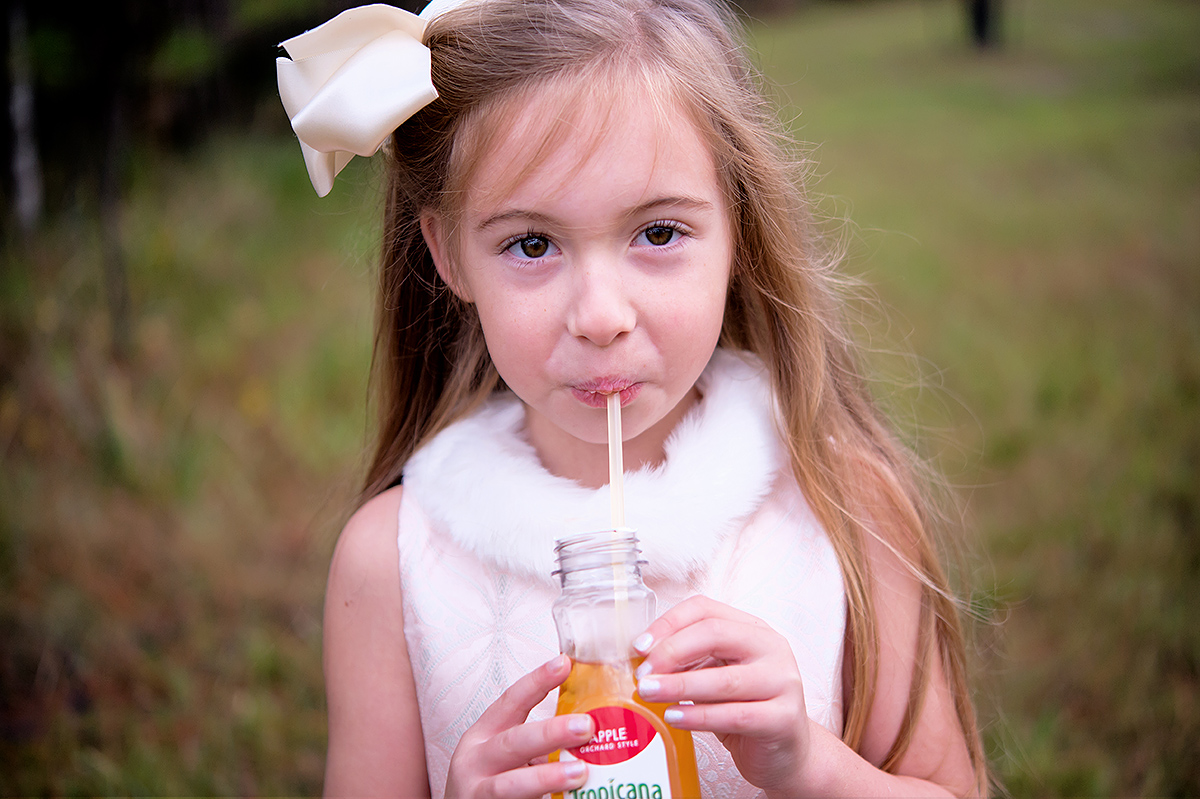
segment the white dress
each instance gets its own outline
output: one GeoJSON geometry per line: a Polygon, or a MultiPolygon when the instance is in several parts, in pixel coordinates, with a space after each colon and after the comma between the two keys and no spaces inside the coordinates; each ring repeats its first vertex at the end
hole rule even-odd
{"type": "MultiPolygon", "coordinates": [[[[524,408],[512,394],[498,394],[475,414],[452,425],[414,455],[405,467],[398,536],[405,634],[417,690],[431,791],[436,798],[444,792],[449,760],[461,735],[512,682],[556,655],[558,645],[550,608],[559,591],[554,571],[553,541],[570,533],[600,529],[610,525],[607,487],[593,490],[547,473],[523,435],[524,408]]],[[[789,640],[802,675],[808,716],[840,736],[842,725],[841,666],[846,602],[840,570],[830,543],[786,468],[774,421],[775,413],[765,374],[752,357],[718,350],[698,384],[703,398],[667,441],[663,466],[625,475],[626,523],[637,529],[646,563],[643,573],[662,613],[689,595],[701,593],[760,617],[789,640]]],[[[694,736],[704,797],[754,797],[761,792],[741,778],[726,749],[709,733],[694,736]]],[[[557,698],[553,692],[529,717],[536,719],[552,716],[557,698]]]]}

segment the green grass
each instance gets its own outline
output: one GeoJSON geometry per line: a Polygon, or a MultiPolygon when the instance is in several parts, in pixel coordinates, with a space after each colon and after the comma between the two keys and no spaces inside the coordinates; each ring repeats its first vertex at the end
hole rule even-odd
{"type": "Polygon", "coordinates": [[[13,334],[0,384],[0,587],[0,698],[5,724],[0,744],[0,794],[315,795],[321,788],[325,731],[320,666],[320,611],[325,571],[338,526],[349,508],[365,426],[364,403],[372,318],[371,244],[377,216],[360,167],[349,171],[347,191],[320,204],[307,183],[295,143],[251,137],[216,141],[188,159],[143,156],[121,221],[134,304],[133,349],[126,364],[110,363],[96,226],[86,215],[56,221],[25,256],[10,251],[2,317],[13,334]]]}
{"type": "MultiPolygon", "coordinates": [[[[977,589],[995,594],[1004,609],[983,676],[986,733],[998,776],[1013,795],[1193,795],[1200,793],[1198,683],[1200,634],[1190,620],[1200,603],[1200,548],[1197,512],[1200,484],[1200,54],[1200,10],[1193,3],[1007,2],[1009,34],[1001,52],[977,53],[964,46],[954,3],[863,4],[849,9],[827,7],[755,30],[766,71],[789,103],[797,135],[815,144],[827,212],[852,218],[849,267],[865,275],[892,310],[891,325],[868,323],[867,336],[883,351],[916,352],[922,360],[914,389],[887,393],[969,499],[968,525],[984,554],[977,589]]],[[[894,374],[913,362],[883,353],[880,368],[894,374]]]]}
{"type": "MultiPolygon", "coordinates": [[[[884,313],[864,305],[862,333],[888,383],[879,390],[918,445],[940,464],[966,500],[964,534],[977,552],[976,605],[994,614],[979,631],[979,702],[995,774],[1011,796],[1198,796],[1200,634],[1193,619],[1200,597],[1200,83],[1200,7],[1182,0],[1009,0],[1006,45],[994,53],[969,50],[954,0],[812,5],[751,30],[799,137],[813,144],[823,211],[849,220],[847,269],[874,285],[884,313]]],[[[319,615],[328,556],[360,475],[377,212],[373,166],[358,158],[326,200],[314,198],[294,141],[241,132],[216,139],[186,158],[139,154],[121,223],[135,311],[128,362],[110,361],[97,223],[85,208],[52,221],[30,247],[7,247],[0,279],[0,794],[318,794],[325,746],[319,615]]]]}

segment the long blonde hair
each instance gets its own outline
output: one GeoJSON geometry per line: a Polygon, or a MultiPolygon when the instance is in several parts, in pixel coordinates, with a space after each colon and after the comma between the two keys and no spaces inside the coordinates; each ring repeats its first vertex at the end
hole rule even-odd
{"type": "Polygon", "coordinates": [[[439,98],[398,128],[390,141],[373,377],[379,416],[378,441],[363,489],[364,500],[399,482],[403,465],[416,449],[502,386],[486,347],[477,316],[440,281],[420,230],[420,214],[428,210],[455,220],[466,185],[500,118],[524,94],[553,81],[565,87],[619,86],[631,76],[644,77],[639,86],[670,91],[672,102],[686,110],[711,148],[731,211],[735,254],[720,344],[753,352],[766,364],[779,403],[792,470],[827,532],[842,566],[848,609],[848,684],[844,741],[859,747],[872,702],[879,648],[866,541],[872,535],[900,554],[923,585],[918,658],[902,727],[882,767],[894,768],[911,742],[934,657],[939,658],[952,690],[982,793],[986,788],[986,770],[966,677],[965,646],[958,610],[934,544],[932,507],[923,494],[919,463],[899,441],[871,398],[842,317],[845,297],[834,259],[821,250],[794,158],[738,34],[738,22],[725,7],[701,0],[489,0],[462,6],[432,21],[426,33],[439,98]]]}

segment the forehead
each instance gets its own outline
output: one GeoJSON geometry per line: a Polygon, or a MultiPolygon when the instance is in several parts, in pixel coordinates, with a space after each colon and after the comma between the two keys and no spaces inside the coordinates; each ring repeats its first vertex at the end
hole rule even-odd
{"type": "Polygon", "coordinates": [[[540,85],[492,106],[475,119],[461,145],[461,198],[466,206],[493,205],[533,187],[543,195],[589,186],[589,178],[608,177],[611,170],[625,173],[631,185],[658,173],[686,171],[693,177],[717,179],[712,154],[701,129],[669,87],[644,74],[633,79],[582,77],[540,85]]]}

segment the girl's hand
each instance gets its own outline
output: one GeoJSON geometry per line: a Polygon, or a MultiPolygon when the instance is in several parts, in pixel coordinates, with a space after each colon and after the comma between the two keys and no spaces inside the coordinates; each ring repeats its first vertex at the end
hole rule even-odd
{"type": "Polygon", "coordinates": [[[529,712],[569,675],[570,659],[562,654],[517,681],[502,694],[463,735],[451,759],[445,797],[457,799],[533,799],[549,793],[561,792],[582,786],[586,778],[586,764],[580,761],[548,764],[545,757],[559,749],[581,746],[594,736],[594,724],[587,714],[564,715],[537,722],[526,723],[529,712]]]}
{"type": "Polygon", "coordinates": [[[743,778],[765,791],[793,792],[806,769],[811,750],[811,736],[800,674],[789,643],[760,619],[713,600],[698,596],[689,598],[655,621],[633,645],[648,656],[637,672],[639,694],[647,701],[672,703],[689,700],[695,704],[669,707],[664,718],[675,728],[714,732],[731,754],[743,778]]]}

